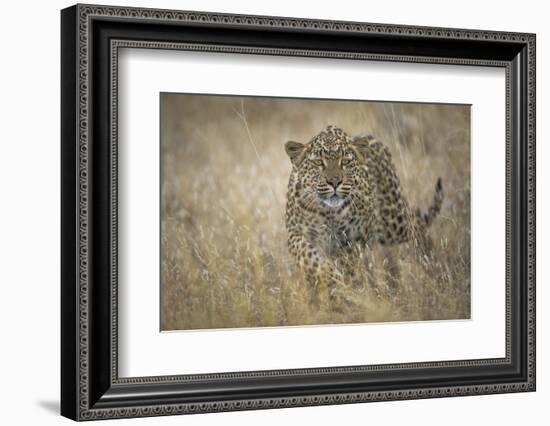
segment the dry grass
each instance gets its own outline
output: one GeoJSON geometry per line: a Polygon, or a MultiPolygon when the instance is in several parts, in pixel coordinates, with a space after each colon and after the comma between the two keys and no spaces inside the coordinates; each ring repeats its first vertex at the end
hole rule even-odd
{"type": "Polygon", "coordinates": [[[470,107],[459,106],[364,102],[340,102],[163,94],[161,98],[161,195],[161,326],[162,330],[296,325],[336,323],[470,318],[470,107]],[[287,182],[291,167],[283,145],[288,140],[306,142],[328,124],[335,124],[351,134],[370,132],[389,145],[405,192],[411,204],[427,208],[430,203],[437,177],[442,176],[445,192],[444,208],[430,230],[437,251],[432,266],[427,271],[419,265],[407,243],[392,249],[399,261],[400,281],[396,291],[390,291],[386,277],[385,259],[378,249],[372,250],[361,272],[365,278],[363,285],[344,289],[354,304],[343,312],[334,312],[327,304],[316,308],[309,304],[308,290],[287,251],[284,218],[287,182]]]}

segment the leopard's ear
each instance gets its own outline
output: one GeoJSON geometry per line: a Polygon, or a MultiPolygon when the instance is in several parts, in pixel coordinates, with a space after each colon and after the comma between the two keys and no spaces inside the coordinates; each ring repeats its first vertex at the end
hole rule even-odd
{"type": "Polygon", "coordinates": [[[358,155],[364,160],[365,160],[368,155],[368,153],[370,146],[370,140],[372,140],[372,136],[358,136],[353,138],[352,142],[352,146],[358,155]]]}
{"type": "Polygon", "coordinates": [[[306,145],[301,143],[292,141],[288,141],[285,145],[285,150],[291,161],[296,166],[300,164],[304,157],[306,145]]]}

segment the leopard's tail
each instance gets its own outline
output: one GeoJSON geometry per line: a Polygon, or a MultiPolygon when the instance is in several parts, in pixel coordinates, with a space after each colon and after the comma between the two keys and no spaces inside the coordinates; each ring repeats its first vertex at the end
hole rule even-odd
{"type": "Polygon", "coordinates": [[[416,209],[416,216],[418,221],[425,226],[429,227],[437,215],[440,213],[444,197],[444,195],[441,178],[438,178],[435,188],[432,205],[426,213],[422,213],[420,209],[416,209]]]}

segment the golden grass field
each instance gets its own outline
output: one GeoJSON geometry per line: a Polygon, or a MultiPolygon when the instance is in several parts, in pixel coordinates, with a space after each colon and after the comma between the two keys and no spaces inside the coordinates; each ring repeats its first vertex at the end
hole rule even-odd
{"type": "Polygon", "coordinates": [[[292,99],[161,94],[161,330],[170,330],[425,320],[466,319],[470,316],[470,106],[373,102],[300,100],[292,99]],[[328,124],[338,125],[351,135],[369,132],[386,143],[392,153],[405,195],[411,205],[427,209],[431,202],[436,178],[442,177],[445,196],[442,210],[430,229],[435,249],[430,269],[421,267],[408,243],[392,248],[399,265],[399,282],[395,290],[388,284],[386,259],[378,248],[374,248],[361,266],[362,284],[344,289],[347,299],[353,301],[344,311],[336,312],[327,304],[311,305],[307,286],[287,250],[284,217],[287,181],[292,166],[283,148],[287,140],[306,142],[328,124]]]}

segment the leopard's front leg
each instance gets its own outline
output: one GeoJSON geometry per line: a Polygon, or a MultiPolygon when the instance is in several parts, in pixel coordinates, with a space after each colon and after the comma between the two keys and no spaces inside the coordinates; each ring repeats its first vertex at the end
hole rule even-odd
{"type": "Polygon", "coordinates": [[[292,233],[289,237],[289,249],[292,255],[294,256],[299,267],[304,272],[309,291],[310,301],[314,306],[329,305],[333,307],[338,306],[338,289],[344,285],[344,277],[334,261],[324,252],[319,247],[315,246],[302,235],[297,233],[292,233]]]}

